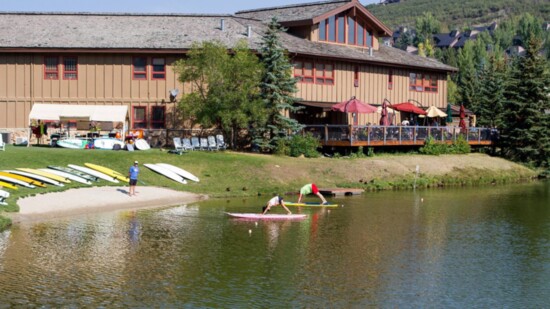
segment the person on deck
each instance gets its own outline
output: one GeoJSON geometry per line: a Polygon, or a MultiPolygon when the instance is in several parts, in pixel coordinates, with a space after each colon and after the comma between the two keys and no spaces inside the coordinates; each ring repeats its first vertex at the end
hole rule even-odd
{"type": "Polygon", "coordinates": [[[137,182],[139,171],[138,165],[138,161],[134,161],[134,165],[130,167],[129,172],[129,184],[130,186],[128,195],[131,196],[136,194],[135,189],[137,182]]]}
{"type": "Polygon", "coordinates": [[[262,211],[263,209],[262,215],[266,214],[267,210],[268,212],[272,206],[275,206],[280,205],[286,210],[289,215],[293,213],[286,207],[286,206],[281,196],[278,195],[274,197],[267,202],[266,206],[262,207],[262,211]]]}
{"type": "Polygon", "coordinates": [[[303,196],[305,196],[312,193],[316,195],[321,199],[323,204],[328,204],[328,203],[324,197],[319,191],[317,187],[314,183],[309,183],[311,184],[307,184],[300,189],[300,195],[299,193],[298,203],[300,203],[303,196]]]}

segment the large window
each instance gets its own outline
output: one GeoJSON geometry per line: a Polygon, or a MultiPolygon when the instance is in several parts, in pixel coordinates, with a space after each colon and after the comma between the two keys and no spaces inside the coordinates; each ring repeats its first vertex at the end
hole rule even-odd
{"type": "Polygon", "coordinates": [[[430,75],[418,73],[410,73],[410,90],[421,92],[425,91],[426,92],[437,92],[438,90],[437,77],[433,75],[430,75]]]}
{"type": "Polygon", "coordinates": [[[55,80],[59,79],[59,57],[57,56],[46,56],[48,57],[44,57],[44,78],[47,79],[51,80],[55,80]]]}
{"type": "Polygon", "coordinates": [[[147,126],[146,107],[142,106],[134,106],[133,109],[133,128],[136,129],[143,129],[147,128],[147,126]]]}
{"type": "Polygon", "coordinates": [[[165,107],[163,106],[154,106],[152,107],[151,128],[156,129],[161,129],[165,128],[165,107]]]}
{"type": "Polygon", "coordinates": [[[372,47],[373,45],[373,32],[367,28],[367,25],[365,21],[360,19],[356,16],[351,16],[343,14],[339,14],[330,17],[319,22],[319,41],[325,41],[334,42],[352,45],[372,47]]]}
{"type": "Polygon", "coordinates": [[[63,78],[67,80],[76,80],[78,77],[78,68],[77,57],[64,57],[63,60],[63,78]]]}
{"type": "Polygon", "coordinates": [[[166,79],[166,71],[165,58],[152,58],[152,79],[155,80],[161,79],[162,80],[166,79]]]}
{"type": "Polygon", "coordinates": [[[326,63],[320,62],[315,63],[311,61],[294,61],[294,75],[299,82],[308,83],[313,83],[325,85],[334,85],[334,65],[330,63],[326,63]]]}
{"type": "Polygon", "coordinates": [[[145,57],[134,57],[133,60],[133,79],[138,80],[143,80],[147,79],[147,58],[145,57]]]}

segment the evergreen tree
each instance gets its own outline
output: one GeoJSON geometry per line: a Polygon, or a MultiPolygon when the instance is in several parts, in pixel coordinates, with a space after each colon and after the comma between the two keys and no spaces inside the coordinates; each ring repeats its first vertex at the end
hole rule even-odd
{"type": "Polygon", "coordinates": [[[510,80],[506,87],[506,99],[504,107],[504,127],[502,131],[501,138],[504,155],[513,160],[548,168],[550,157],[550,115],[548,111],[550,107],[550,99],[549,95],[550,75],[548,61],[538,54],[542,43],[532,35],[524,57],[516,57],[511,69],[510,80]]]}
{"type": "Polygon", "coordinates": [[[292,134],[304,128],[296,120],[289,117],[291,113],[296,112],[300,108],[294,105],[299,99],[292,95],[297,92],[296,80],[293,76],[293,68],[280,42],[279,35],[279,31],[286,31],[280,25],[274,17],[268,25],[268,29],[264,35],[262,40],[261,55],[261,62],[264,67],[264,72],[260,86],[261,96],[264,103],[267,119],[267,126],[256,128],[255,133],[255,141],[263,150],[273,150],[277,147],[279,140],[288,138],[289,134],[292,134]]]}
{"type": "Polygon", "coordinates": [[[475,60],[474,45],[473,41],[467,41],[462,49],[458,52],[457,63],[459,70],[457,77],[457,82],[461,103],[468,107],[476,104],[475,101],[477,98],[478,84],[478,80],[475,60]]]}
{"type": "Polygon", "coordinates": [[[472,105],[471,108],[477,116],[477,122],[479,126],[493,127],[502,128],[502,117],[504,101],[504,88],[506,68],[504,60],[502,57],[498,57],[498,53],[493,53],[489,58],[486,64],[482,66],[482,68],[479,73],[480,90],[476,100],[475,101],[477,104],[472,105]]]}
{"type": "Polygon", "coordinates": [[[412,46],[413,44],[413,37],[410,31],[411,30],[406,31],[404,30],[400,35],[395,44],[394,47],[398,48],[402,50],[406,50],[408,46],[412,46]]]}

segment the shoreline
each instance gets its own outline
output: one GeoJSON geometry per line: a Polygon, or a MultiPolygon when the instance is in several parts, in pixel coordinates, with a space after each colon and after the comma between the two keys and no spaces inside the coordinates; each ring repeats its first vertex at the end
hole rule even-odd
{"type": "Polygon", "coordinates": [[[136,188],[136,196],[128,196],[128,187],[119,187],[103,186],[101,187],[75,188],[66,191],[41,194],[35,196],[22,198],[17,201],[20,211],[9,215],[13,223],[19,223],[31,221],[39,221],[63,217],[68,217],[78,215],[121,210],[132,210],[170,206],[186,203],[196,202],[208,199],[207,195],[178,191],[170,189],[158,187],[147,187],[143,186],[136,188]]]}

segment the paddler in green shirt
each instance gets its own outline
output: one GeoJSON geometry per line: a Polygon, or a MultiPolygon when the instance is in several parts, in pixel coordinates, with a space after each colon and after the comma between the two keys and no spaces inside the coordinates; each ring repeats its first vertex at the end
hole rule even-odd
{"type": "Polygon", "coordinates": [[[316,195],[322,200],[322,204],[328,204],[328,203],[321,193],[319,191],[317,187],[314,183],[309,183],[311,184],[307,184],[300,189],[300,193],[299,195],[298,202],[296,203],[300,203],[303,196],[305,196],[312,193],[316,195]]]}

